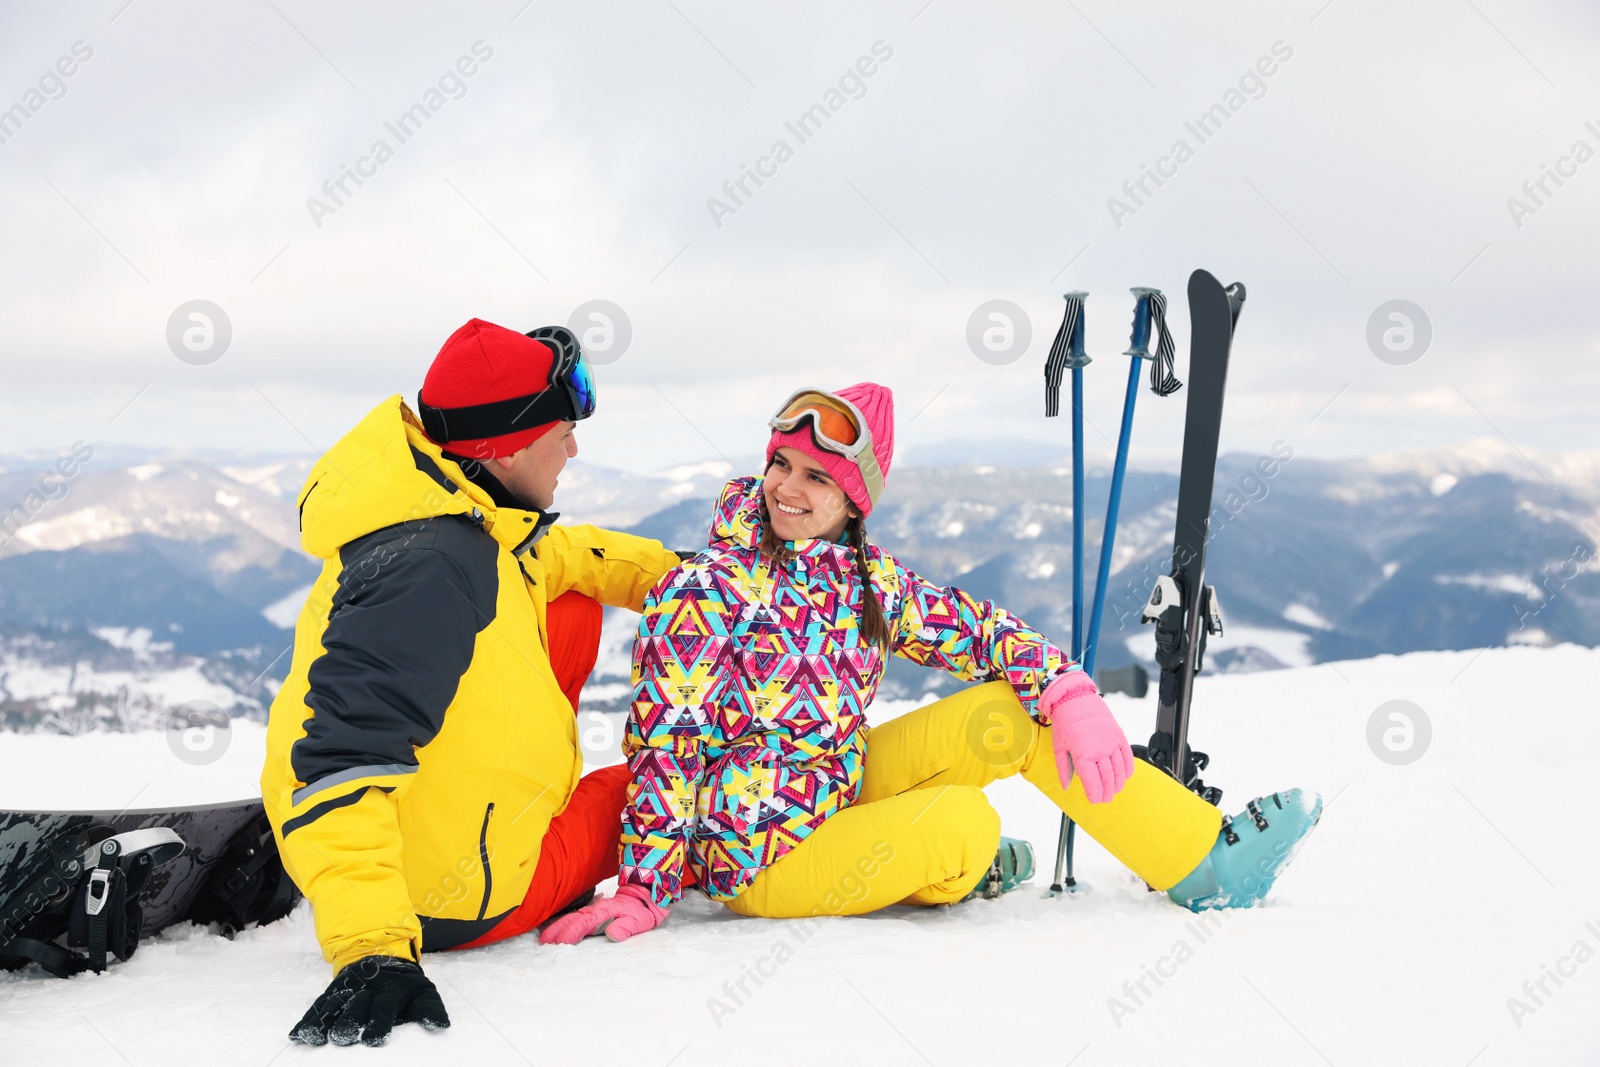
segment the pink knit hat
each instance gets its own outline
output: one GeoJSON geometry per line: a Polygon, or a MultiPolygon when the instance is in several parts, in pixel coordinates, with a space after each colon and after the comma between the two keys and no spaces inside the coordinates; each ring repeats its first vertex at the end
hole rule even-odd
{"type": "MultiPolygon", "coordinates": [[[[765,464],[769,466],[776,451],[782,447],[791,447],[808,455],[826,470],[864,517],[872,511],[875,501],[871,499],[858,467],[853,460],[821,447],[813,439],[810,420],[790,432],[774,431],[766,451],[765,464]]],[[[834,395],[849,401],[862,413],[872,440],[872,450],[886,483],[893,455],[894,431],[893,395],[889,388],[869,381],[834,391],[834,395]]]]}

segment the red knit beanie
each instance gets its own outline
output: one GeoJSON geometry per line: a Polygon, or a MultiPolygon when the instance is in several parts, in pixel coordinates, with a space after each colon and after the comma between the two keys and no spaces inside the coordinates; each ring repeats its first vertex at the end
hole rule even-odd
{"type": "MultiPolygon", "coordinates": [[[[421,404],[437,408],[469,407],[539,393],[547,389],[555,351],[543,342],[506,328],[474,318],[454,332],[445,342],[429,368],[418,398],[421,404]]],[[[513,454],[537,440],[558,423],[552,422],[493,437],[435,442],[448,452],[481,460],[513,454]]]]}
{"type": "MultiPolygon", "coordinates": [[[[818,446],[812,434],[808,420],[793,431],[773,433],[768,444],[765,463],[770,466],[774,454],[780,447],[792,447],[804,453],[819,463],[840,487],[865,518],[872,510],[875,503],[870,497],[858,466],[853,460],[818,446]]],[[[835,395],[851,402],[863,415],[872,439],[872,450],[886,484],[893,455],[894,435],[893,397],[890,388],[874,383],[861,383],[835,391],[835,395]]]]}

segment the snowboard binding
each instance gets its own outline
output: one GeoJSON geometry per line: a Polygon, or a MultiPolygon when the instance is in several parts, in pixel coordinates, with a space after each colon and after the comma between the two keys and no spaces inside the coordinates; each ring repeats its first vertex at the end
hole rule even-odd
{"type": "Polygon", "coordinates": [[[288,915],[301,898],[301,894],[283,867],[271,826],[264,811],[233,836],[222,859],[213,870],[189,910],[187,919],[200,924],[219,923],[223,936],[231,940],[237,932],[253,925],[266,925],[288,915]]]}
{"type": "Polygon", "coordinates": [[[11,971],[34,961],[56,977],[68,977],[85,971],[104,972],[110,955],[125,961],[133,956],[142,932],[143,914],[138,898],[154,870],[182,854],[185,844],[171,828],[157,827],[116,833],[100,823],[58,835],[42,848],[12,886],[0,886],[0,967],[11,971]],[[86,954],[74,952],[75,948],[88,949],[86,954]]]}

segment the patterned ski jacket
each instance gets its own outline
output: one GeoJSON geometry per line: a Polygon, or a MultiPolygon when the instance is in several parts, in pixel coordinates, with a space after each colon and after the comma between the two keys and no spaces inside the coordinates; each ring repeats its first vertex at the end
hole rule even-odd
{"type": "MultiPolygon", "coordinates": [[[[760,482],[747,476],[727,483],[715,508],[709,548],[663,576],[646,597],[634,652],[634,696],[623,748],[633,776],[623,817],[620,884],[644,886],[663,908],[681,898],[686,865],[701,889],[717,900],[732,899],[825,821],[854,800],[862,778],[866,717],[886,666],[881,649],[863,643],[858,628],[862,591],[852,545],[818,540],[791,542],[797,558],[781,564],[757,552],[762,533],[760,482]]],[[[929,583],[876,546],[867,546],[869,574],[890,626],[892,653],[970,681],[1007,680],[1031,716],[1045,687],[1059,675],[1080,668],[1043,636],[993,603],[929,583]]]]}

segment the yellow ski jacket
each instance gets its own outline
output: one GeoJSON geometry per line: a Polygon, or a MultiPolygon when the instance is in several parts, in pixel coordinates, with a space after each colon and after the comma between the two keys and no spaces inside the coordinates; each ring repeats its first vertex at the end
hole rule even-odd
{"type": "Polygon", "coordinates": [[[680,559],[657,542],[587,526],[552,526],[553,515],[499,507],[426,437],[415,414],[395,395],[378,406],[315,465],[299,498],[303,548],[326,562],[296,622],[293,665],[271,708],[261,791],[288,872],[312,904],[318,941],[334,970],[371,953],[408,957],[474,940],[519,905],[529,888],[548,824],[565,806],[582,773],[574,713],[555,680],[545,642],[546,603],[573,588],[608,605],[639,610],[647,590],[680,559]]]}

